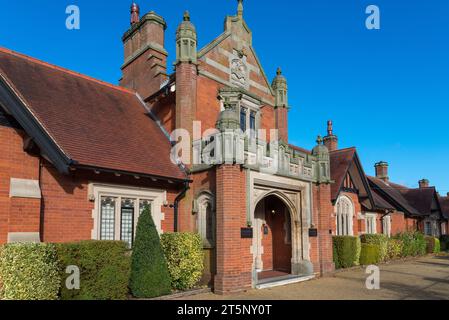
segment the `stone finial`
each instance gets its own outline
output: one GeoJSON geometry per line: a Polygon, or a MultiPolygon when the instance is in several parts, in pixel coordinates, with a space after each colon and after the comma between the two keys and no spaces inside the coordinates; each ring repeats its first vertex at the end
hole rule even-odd
{"type": "Polygon", "coordinates": [[[133,2],[131,6],[131,25],[133,25],[137,23],[139,23],[140,19],[140,9],[138,5],[134,2],[133,2]]]}
{"type": "Polygon", "coordinates": [[[183,18],[184,21],[190,21],[190,15],[189,11],[185,11],[183,18]]]}
{"type": "Polygon", "coordinates": [[[242,18],[243,16],[243,0],[238,0],[238,5],[237,14],[239,18],[242,18]]]}
{"type": "Polygon", "coordinates": [[[317,142],[317,145],[322,145],[323,141],[323,139],[321,135],[318,135],[316,142],[317,142]]]}
{"type": "Polygon", "coordinates": [[[332,136],[333,134],[333,123],[330,119],[327,123],[328,126],[327,129],[328,136],[332,136]]]}
{"type": "Polygon", "coordinates": [[[276,72],[278,76],[282,75],[282,71],[280,67],[278,67],[277,70],[277,72],[276,72]]]}

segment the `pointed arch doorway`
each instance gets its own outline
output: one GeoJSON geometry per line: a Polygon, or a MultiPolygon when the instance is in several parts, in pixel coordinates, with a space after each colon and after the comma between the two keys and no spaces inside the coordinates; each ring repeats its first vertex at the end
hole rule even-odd
{"type": "Polygon", "coordinates": [[[290,210],[282,198],[276,195],[269,195],[259,201],[256,207],[255,216],[260,222],[256,231],[259,244],[257,256],[256,269],[258,276],[258,280],[262,280],[272,278],[288,275],[292,273],[292,215],[290,210]]]}

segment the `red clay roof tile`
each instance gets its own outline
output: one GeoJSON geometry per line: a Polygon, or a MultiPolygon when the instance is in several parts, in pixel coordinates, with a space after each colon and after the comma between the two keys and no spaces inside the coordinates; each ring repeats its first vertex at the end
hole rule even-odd
{"type": "Polygon", "coordinates": [[[110,84],[4,49],[0,48],[0,73],[9,81],[33,114],[66,155],[81,165],[141,174],[151,175],[176,179],[186,179],[185,173],[176,165],[170,161],[171,144],[157,124],[149,116],[143,104],[135,92],[110,84]]]}

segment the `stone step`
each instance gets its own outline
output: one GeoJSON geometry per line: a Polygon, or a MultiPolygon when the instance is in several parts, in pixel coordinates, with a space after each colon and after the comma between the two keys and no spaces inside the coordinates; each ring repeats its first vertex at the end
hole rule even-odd
{"type": "Polygon", "coordinates": [[[315,278],[315,276],[314,275],[306,276],[299,276],[290,275],[286,276],[269,279],[265,279],[261,281],[256,285],[256,289],[265,289],[270,288],[287,285],[311,280],[315,278]]]}

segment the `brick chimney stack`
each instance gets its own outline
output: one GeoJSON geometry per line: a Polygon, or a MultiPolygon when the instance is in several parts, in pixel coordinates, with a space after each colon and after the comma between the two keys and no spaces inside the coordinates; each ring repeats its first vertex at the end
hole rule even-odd
{"type": "Polygon", "coordinates": [[[419,181],[419,187],[420,189],[427,188],[429,187],[430,183],[428,179],[423,179],[419,181]]]}
{"type": "Polygon", "coordinates": [[[382,180],[385,182],[389,182],[388,169],[389,166],[387,162],[382,161],[375,164],[376,179],[377,178],[382,180]]]}
{"type": "Polygon", "coordinates": [[[330,152],[338,150],[338,138],[333,132],[333,123],[330,119],[327,124],[327,136],[324,137],[324,144],[328,149],[330,152]]]}
{"type": "Polygon", "coordinates": [[[123,75],[120,81],[120,85],[137,91],[144,99],[160,90],[161,86],[167,79],[167,58],[168,54],[164,47],[165,37],[166,23],[163,18],[152,11],[148,13],[141,18],[139,16],[139,6],[133,2],[131,9],[131,28],[123,35],[122,40],[124,45],[125,61],[121,69],[123,75]]]}

